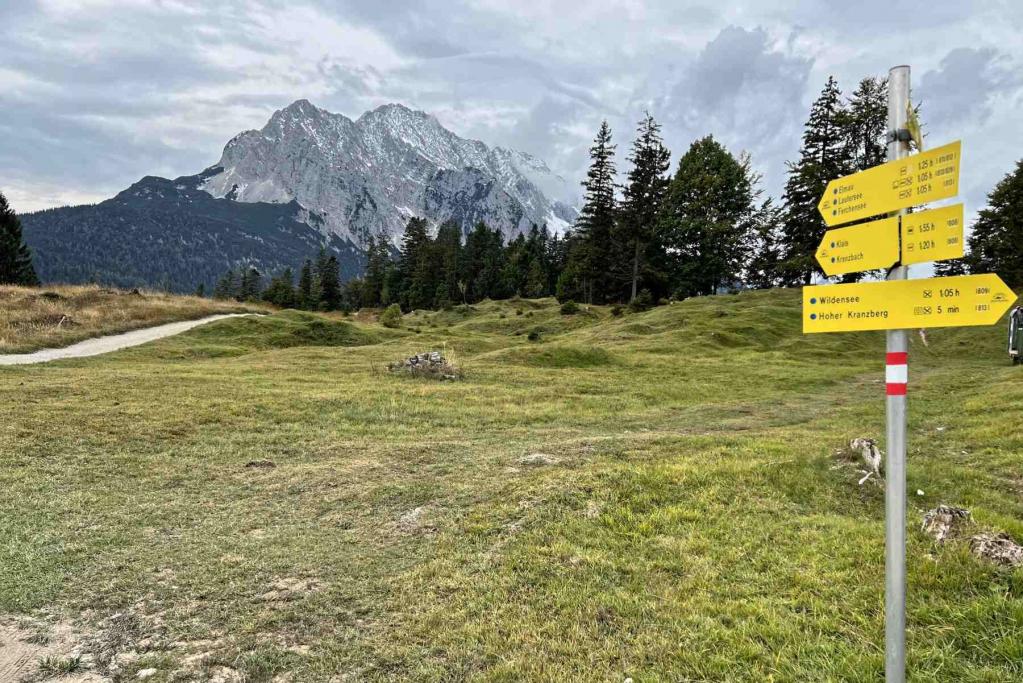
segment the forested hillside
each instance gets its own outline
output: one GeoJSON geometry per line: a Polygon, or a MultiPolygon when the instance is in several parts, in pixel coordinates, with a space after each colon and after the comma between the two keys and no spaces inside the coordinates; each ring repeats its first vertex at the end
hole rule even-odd
{"type": "Polygon", "coordinates": [[[225,270],[241,263],[270,273],[300,267],[304,258],[324,245],[338,256],[342,277],[352,277],[363,270],[359,250],[337,237],[326,237],[301,218],[315,224],[316,216],[305,213],[298,204],[244,203],[215,198],[195,188],[200,175],[170,180],[148,176],[113,198],[96,205],[59,208],[22,216],[25,238],[33,252],[40,277],[47,282],[93,282],[123,287],[155,287],[175,292],[192,293],[201,285],[209,292],[225,270]]]}

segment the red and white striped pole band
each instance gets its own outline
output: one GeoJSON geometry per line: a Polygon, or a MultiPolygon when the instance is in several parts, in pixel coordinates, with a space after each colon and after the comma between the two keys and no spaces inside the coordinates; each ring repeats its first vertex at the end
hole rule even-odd
{"type": "Polygon", "coordinates": [[[890,396],[903,396],[907,394],[908,374],[908,352],[891,352],[886,354],[886,394],[890,396]]]}

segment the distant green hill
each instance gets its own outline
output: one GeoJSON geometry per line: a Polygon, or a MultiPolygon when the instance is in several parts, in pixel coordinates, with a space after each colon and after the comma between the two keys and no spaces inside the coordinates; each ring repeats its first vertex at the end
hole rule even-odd
{"type": "MultiPolygon", "coordinates": [[[[211,292],[217,279],[231,267],[250,264],[265,274],[275,274],[290,266],[297,272],[304,259],[314,256],[322,244],[338,255],[343,279],[351,278],[363,270],[363,251],[333,235],[329,240],[322,233],[299,218],[303,210],[295,201],[285,204],[247,203],[215,198],[197,188],[203,174],[170,180],[149,175],[114,197],[98,204],[51,209],[21,216],[26,241],[32,249],[36,268],[43,282],[76,284],[93,283],[123,287],[153,287],[181,293],[193,293],[200,283],[211,292]]],[[[316,226],[319,217],[305,213],[309,222],[316,226]]]]}

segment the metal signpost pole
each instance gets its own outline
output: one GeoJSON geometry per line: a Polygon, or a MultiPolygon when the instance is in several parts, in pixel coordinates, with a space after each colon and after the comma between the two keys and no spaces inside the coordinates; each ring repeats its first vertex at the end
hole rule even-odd
{"type": "MultiPolygon", "coordinates": [[[[905,330],[888,330],[887,335],[886,378],[887,456],[885,478],[886,538],[885,635],[885,666],[887,683],[903,683],[905,679],[906,539],[906,389],[907,377],[903,376],[908,368],[907,357],[907,335],[905,330]]],[[[889,137],[887,156],[889,161],[906,157],[910,151],[905,133],[910,91],[910,67],[904,65],[890,68],[888,84],[888,121],[889,137]]],[[[908,268],[900,264],[889,270],[887,280],[907,280],[908,268]]]]}

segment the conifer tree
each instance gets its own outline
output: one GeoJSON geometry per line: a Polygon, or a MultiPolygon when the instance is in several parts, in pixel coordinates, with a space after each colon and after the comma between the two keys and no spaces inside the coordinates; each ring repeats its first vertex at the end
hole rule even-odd
{"type": "Polygon", "coordinates": [[[319,284],[319,308],[326,310],[336,310],[340,307],[341,301],[340,267],[336,255],[332,253],[326,255],[326,250],[321,250],[321,254],[317,261],[316,280],[319,284]]]}
{"type": "Polygon", "coordinates": [[[437,285],[434,304],[435,308],[445,308],[460,299],[458,284],[460,271],[462,244],[462,231],[460,226],[453,221],[446,221],[439,226],[436,238],[434,242],[434,258],[436,262],[437,285]]]}
{"type": "Polygon", "coordinates": [[[522,267],[521,279],[523,288],[522,295],[531,298],[537,298],[546,296],[550,293],[549,284],[549,252],[550,234],[545,224],[542,228],[532,224],[525,246],[525,257],[522,267]]]}
{"type": "Polygon", "coordinates": [[[969,239],[969,255],[966,261],[972,273],[996,273],[1010,286],[1023,285],[1023,158],[1016,165],[1015,169],[999,181],[988,197],[988,206],[980,211],[969,239]]]}
{"type": "Polygon", "coordinates": [[[2,193],[0,193],[0,284],[12,284],[26,286],[36,286],[40,284],[32,262],[31,252],[23,240],[22,227],[20,221],[2,193]]]}
{"type": "Polygon", "coordinates": [[[744,282],[746,286],[755,289],[766,289],[775,287],[782,283],[783,276],[781,269],[781,237],[780,230],[783,214],[782,208],[774,204],[772,198],[767,198],[757,211],[753,223],[751,252],[744,269],[744,282]]]}
{"type": "Polygon", "coordinates": [[[259,299],[262,289],[262,276],[257,269],[253,267],[249,267],[248,269],[244,269],[241,275],[239,291],[237,297],[238,301],[254,301],[259,299]]]}
{"type": "Polygon", "coordinates": [[[301,269],[297,294],[297,303],[302,309],[311,310],[317,307],[317,303],[314,299],[314,279],[312,262],[308,259],[306,259],[301,269]]]}
{"type": "Polygon", "coordinates": [[[502,289],[509,295],[523,295],[525,290],[525,276],[528,268],[529,256],[525,235],[520,234],[505,246],[502,270],[502,289]]]}
{"type": "Polygon", "coordinates": [[[240,277],[234,268],[230,268],[217,282],[214,289],[214,298],[223,300],[230,299],[234,299],[240,297],[240,277]]]}
{"type": "Polygon", "coordinates": [[[492,230],[481,220],[467,236],[462,259],[462,281],[466,283],[465,299],[472,304],[486,298],[501,298],[504,294],[502,271],[505,254],[503,252],[503,238],[499,230],[492,230]]]}
{"type": "Polygon", "coordinates": [[[659,227],[665,247],[675,256],[670,279],[671,291],[678,296],[714,294],[720,287],[738,284],[749,252],[755,218],[756,179],[747,156],[737,160],[711,136],[695,141],[681,160],[664,200],[659,227]]]}
{"type": "Polygon", "coordinates": [[[942,277],[965,275],[969,273],[969,254],[966,257],[935,262],[934,267],[935,276],[942,277]]]}
{"type": "Polygon", "coordinates": [[[400,302],[405,310],[412,310],[420,308],[431,308],[436,294],[436,284],[435,273],[431,267],[431,240],[427,231],[427,223],[425,219],[414,217],[407,223],[403,237],[399,265],[401,276],[401,287],[400,302]]]}
{"type": "Polygon", "coordinates": [[[653,238],[662,204],[669,182],[667,174],[670,164],[670,152],[664,147],[660,134],[660,126],[648,112],[638,125],[637,136],[628,159],[632,165],[624,191],[615,232],[615,243],[623,246],[623,253],[619,256],[616,271],[621,272],[621,258],[625,257],[626,277],[631,283],[629,301],[634,300],[637,295],[644,254],[653,238]]]}
{"type": "Polygon", "coordinates": [[[581,298],[590,304],[604,302],[608,290],[612,233],[616,216],[614,146],[609,124],[604,120],[589,151],[591,161],[586,180],[582,184],[585,190],[584,203],[576,223],[575,239],[570,256],[571,262],[566,270],[567,278],[562,287],[563,291],[575,288],[581,293],[581,298]]]}
{"type": "Polygon", "coordinates": [[[296,305],[296,293],[294,287],[294,278],[292,268],[286,268],[282,273],[276,276],[272,277],[267,289],[263,292],[262,299],[282,308],[294,308],[296,305]]]}
{"type": "Polygon", "coordinates": [[[390,261],[387,245],[386,236],[381,235],[377,238],[370,236],[367,248],[367,263],[365,275],[360,291],[361,307],[379,307],[382,303],[382,296],[386,274],[390,261]]]}
{"type": "Polygon", "coordinates": [[[887,79],[874,77],[863,78],[851,97],[844,117],[846,149],[844,153],[852,171],[860,171],[886,162],[887,102],[887,79]]]}
{"type": "Polygon", "coordinates": [[[799,162],[789,164],[789,175],[783,195],[785,210],[782,232],[784,265],[787,283],[810,283],[814,272],[821,272],[815,258],[816,249],[826,229],[817,207],[828,182],[848,173],[851,169],[850,148],[847,141],[848,121],[837,82],[830,76],[823,90],[813,105],[803,135],[799,162]]]}
{"type": "Polygon", "coordinates": [[[546,256],[547,286],[545,291],[546,295],[556,294],[559,279],[567,264],[570,239],[573,233],[568,229],[563,236],[554,235],[550,237],[547,243],[546,256]]]}

